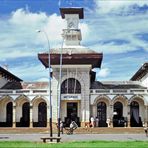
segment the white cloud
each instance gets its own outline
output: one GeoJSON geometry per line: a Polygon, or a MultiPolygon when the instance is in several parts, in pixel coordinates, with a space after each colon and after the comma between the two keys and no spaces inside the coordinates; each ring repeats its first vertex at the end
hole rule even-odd
{"type": "Polygon", "coordinates": [[[19,77],[25,81],[34,81],[38,80],[38,81],[42,79],[43,77],[45,81],[45,78],[48,78],[48,69],[45,69],[45,68],[42,64],[38,63],[39,64],[32,62],[33,63],[29,62],[23,62],[22,64],[18,63],[18,65],[10,65],[9,67],[9,71],[11,71],[11,72],[19,77]]]}
{"type": "Polygon", "coordinates": [[[103,77],[104,78],[108,76],[110,72],[111,71],[107,68],[103,68],[99,71],[97,71],[96,76],[97,79],[99,79],[99,77],[103,77]]]}
{"type": "Polygon", "coordinates": [[[41,23],[46,22],[46,21],[48,18],[48,16],[44,13],[42,12],[38,13],[34,13],[30,12],[27,10],[21,9],[20,9],[16,10],[16,11],[12,13],[12,17],[10,18],[9,22],[15,25],[22,25],[23,28],[23,26],[26,27],[31,26],[35,26],[41,23]]]}
{"type": "Polygon", "coordinates": [[[83,43],[87,45],[91,48],[96,50],[97,51],[105,53],[126,53],[126,52],[138,50],[139,48],[143,48],[146,51],[148,51],[148,43],[141,39],[137,38],[136,34],[140,34],[147,33],[148,31],[148,13],[143,13],[134,15],[124,16],[117,15],[99,14],[94,13],[94,17],[88,18],[87,21],[87,29],[85,33],[87,36],[84,38],[83,43]],[[116,40],[120,40],[124,42],[119,44],[114,42],[116,40]],[[139,20],[141,21],[136,21],[139,20]]]}
{"type": "Polygon", "coordinates": [[[48,82],[50,80],[46,77],[42,77],[40,78],[34,81],[41,82],[48,82]]]}
{"type": "Polygon", "coordinates": [[[48,48],[47,40],[43,34],[37,34],[36,30],[39,29],[43,29],[48,35],[50,43],[52,48],[56,45],[61,45],[61,41],[62,39],[61,37],[62,29],[65,28],[65,23],[60,16],[56,15],[58,14],[53,14],[49,16],[46,14],[42,12],[38,13],[33,13],[23,9],[18,9],[10,15],[10,17],[0,19],[1,26],[0,29],[1,36],[0,37],[0,59],[2,60],[11,58],[15,58],[29,56],[37,56],[38,51],[46,51],[48,48]],[[10,53],[12,54],[7,54],[10,53]]]}
{"type": "Polygon", "coordinates": [[[50,16],[47,22],[43,28],[45,31],[46,29],[46,31],[49,36],[50,42],[58,44],[56,43],[59,42],[62,40],[62,34],[61,36],[62,32],[62,29],[66,28],[66,24],[64,20],[62,20],[60,16],[57,16],[57,14],[54,14],[50,16]]]}
{"type": "MultiPolygon", "coordinates": [[[[125,16],[127,17],[114,15],[110,16],[107,13],[113,10],[118,10],[123,6],[127,7],[131,4],[126,4],[122,1],[115,5],[115,3],[111,4],[104,2],[95,0],[98,5],[97,10],[99,13],[94,12],[89,19],[86,15],[84,20],[81,20],[80,26],[82,34],[82,40],[84,45],[88,46],[92,49],[94,49],[99,52],[108,53],[124,53],[137,50],[140,47],[147,51],[148,51],[148,43],[136,37],[135,34],[139,34],[148,32],[148,15],[147,13],[125,16]],[[117,39],[126,40],[127,43],[116,45],[113,41],[117,39]],[[104,42],[109,41],[108,44],[104,42]],[[106,6],[102,6],[106,4],[106,6]]],[[[23,9],[19,9],[12,13],[10,17],[0,19],[0,25],[1,23],[0,32],[0,60],[2,61],[15,60],[16,58],[27,57],[37,57],[37,53],[40,52],[47,51],[48,47],[46,37],[42,34],[37,34],[36,31],[37,29],[41,29],[46,31],[50,40],[51,48],[57,47],[61,47],[61,43],[62,39],[61,37],[62,29],[67,27],[64,21],[61,17],[56,14],[48,15],[42,12],[38,13],[33,13],[23,9]]],[[[17,75],[21,78],[25,80],[39,80],[37,81],[45,80],[48,75],[42,64],[37,65],[37,63],[32,64],[30,61],[26,61],[18,66],[12,67],[13,73],[17,75]]],[[[97,73],[97,77],[106,77],[110,74],[111,68],[104,67],[97,73]]],[[[143,2],[138,4],[141,6],[147,3],[143,2]]],[[[8,65],[10,64],[6,62],[8,65]]]]}
{"type": "Polygon", "coordinates": [[[135,4],[139,6],[141,6],[148,5],[148,1],[146,0],[94,0],[96,4],[97,8],[96,11],[99,13],[109,13],[113,11],[120,11],[123,7],[125,10],[130,9],[128,8],[132,5],[136,5],[135,4]]]}
{"type": "Polygon", "coordinates": [[[82,40],[87,40],[89,37],[90,30],[88,25],[85,23],[80,23],[79,29],[80,27],[82,35],[82,40]]]}
{"type": "Polygon", "coordinates": [[[58,3],[59,9],[61,5],[61,0],[59,0],[58,3]]]}

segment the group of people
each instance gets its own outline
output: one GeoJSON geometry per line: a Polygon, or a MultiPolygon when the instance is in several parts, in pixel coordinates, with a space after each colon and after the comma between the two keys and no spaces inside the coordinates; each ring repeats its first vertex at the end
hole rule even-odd
{"type": "MultiPolygon", "coordinates": [[[[99,127],[99,118],[98,117],[94,118],[92,115],[90,119],[90,125],[88,126],[94,128],[95,127],[99,127]]],[[[107,119],[106,121],[107,127],[110,127],[110,119],[107,119]]]]}

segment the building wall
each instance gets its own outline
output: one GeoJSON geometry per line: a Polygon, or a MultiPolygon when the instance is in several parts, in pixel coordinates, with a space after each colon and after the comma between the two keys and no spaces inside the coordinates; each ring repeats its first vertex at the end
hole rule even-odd
{"type": "MultiPolygon", "coordinates": [[[[146,94],[145,96],[144,94],[142,98],[141,95],[109,95],[107,96],[102,94],[101,96],[99,95],[92,95],[90,97],[91,102],[93,102],[94,103],[90,104],[90,108],[89,112],[90,116],[96,117],[97,115],[97,104],[100,102],[105,102],[107,106],[107,119],[111,119],[110,120],[113,118],[114,108],[114,103],[116,103],[118,101],[122,103],[123,105],[123,117],[127,117],[130,121],[130,104],[133,100],[134,101],[138,102],[139,106],[139,116],[141,117],[142,121],[142,122],[146,122],[147,118],[148,119],[147,115],[147,111],[146,106],[147,108],[147,103],[145,99],[146,94]],[[94,96],[95,99],[91,100],[92,97],[94,96]]],[[[64,117],[66,117],[66,104],[67,102],[71,102],[71,100],[67,101],[62,101],[62,108],[61,113],[62,111],[61,117],[62,115],[62,119],[64,122],[64,117]]],[[[83,112],[82,111],[81,106],[79,106],[79,113],[83,112]]],[[[83,122],[83,115],[81,119],[80,117],[80,121],[83,122]]],[[[79,105],[81,103],[80,101],[79,105]]]]}
{"type": "Polygon", "coordinates": [[[141,81],[143,85],[143,86],[148,87],[148,72],[141,80],[141,81]]]}
{"type": "MultiPolygon", "coordinates": [[[[80,119],[82,119],[82,122],[89,122],[90,115],[89,106],[90,108],[89,101],[89,97],[90,79],[89,74],[91,66],[89,65],[64,65],[62,68],[62,74],[61,85],[63,81],[69,78],[73,78],[79,81],[79,82],[81,86],[81,104],[80,102],[81,110],[80,119]]],[[[52,120],[56,121],[57,119],[58,96],[59,92],[58,90],[59,72],[59,66],[53,66],[52,69],[54,74],[52,82],[52,97],[54,98],[53,101],[53,109],[54,111],[53,113],[54,119],[52,120]]],[[[63,115],[62,118],[64,118],[63,115]]],[[[62,105],[64,105],[63,103],[62,105]]]]}
{"type": "MultiPolygon", "coordinates": [[[[91,116],[96,117],[97,115],[97,104],[102,101],[106,103],[107,109],[107,119],[108,119],[112,120],[113,114],[113,109],[114,103],[118,101],[122,103],[123,105],[123,116],[128,118],[129,121],[130,119],[130,104],[133,100],[134,101],[138,102],[139,106],[139,115],[144,123],[148,120],[148,111],[147,98],[147,94],[140,95],[126,95],[128,94],[122,95],[110,95],[112,94],[107,95],[101,94],[102,95],[95,94],[91,94],[89,100],[90,98],[90,103],[91,103],[88,111],[90,115],[89,115],[88,119],[91,116]]],[[[15,115],[13,121],[16,122],[20,122],[20,120],[22,116],[22,107],[25,102],[29,102],[30,106],[30,122],[38,122],[38,106],[40,102],[46,102],[47,104],[47,113],[51,112],[50,111],[49,104],[48,95],[43,96],[45,95],[39,96],[39,95],[32,97],[31,93],[25,96],[26,95],[18,95],[12,96],[10,94],[5,96],[1,97],[0,102],[0,122],[6,122],[6,107],[7,103],[12,102],[13,104],[13,115],[15,115]]],[[[74,100],[68,99],[66,100],[62,100],[61,103],[61,118],[64,122],[64,119],[67,115],[67,102],[78,102],[78,117],[80,117],[80,122],[89,122],[86,117],[86,111],[85,109],[83,110],[81,105],[85,106],[86,105],[83,101],[83,105],[81,100],[74,100]],[[83,112],[85,116],[83,118],[83,112]]],[[[53,112],[57,112],[57,108],[53,105],[53,112]]],[[[57,122],[57,118],[55,118],[53,113],[53,122],[57,122]]],[[[48,121],[49,117],[49,113],[47,116],[47,122],[50,122],[48,121]]]]}

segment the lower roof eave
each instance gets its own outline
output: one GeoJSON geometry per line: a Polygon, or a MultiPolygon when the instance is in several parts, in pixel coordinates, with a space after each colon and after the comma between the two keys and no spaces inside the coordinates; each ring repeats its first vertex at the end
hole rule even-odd
{"type": "MultiPolygon", "coordinates": [[[[87,53],[83,54],[70,54],[72,55],[66,54],[62,54],[62,64],[65,65],[92,65],[92,68],[100,68],[101,66],[103,55],[102,53],[88,54],[89,53],[85,54],[87,53]]],[[[38,53],[38,58],[41,62],[46,68],[49,67],[48,60],[48,53],[40,53],[39,55],[38,53]]],[[[60,63],[60,54],[50,54],[50,61],[51,65],[59,65],[60,63]]]]}

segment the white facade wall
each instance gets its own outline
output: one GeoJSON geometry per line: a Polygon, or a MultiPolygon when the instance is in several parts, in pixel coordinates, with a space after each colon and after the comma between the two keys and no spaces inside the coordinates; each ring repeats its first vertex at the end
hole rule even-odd
{"type": "Polygon", "coordinates": [[[148,89],[148,72],[141,80],[143,86],[147,87],[148,89]]]}
{"type": "MultiPolygon", "coordinates": [[[[90,114],[89,108],[90,106],[89,99],[89,95],[90,79],[89,74],[91,66],[89,65],[63,65],[62,70],[62,76],[61,85],[63,81],[69,78],[73,78],[79,81],[81,86],[81,90],[80,103],[78,103],[79,108],[81,107],[81,111],[80,113],[80,109],[79,109],[78,114],[80,118],[83,122],[89,122],[90,114]]],[[[57,87],[58,89],[59,71],[59,66],[52,66],[53,71],[54,75],[52,82],[52,89],[53,111],[53,115],[54,119],[52,120],[56,121],[57,119],[57,114],[58,92],[57,87]]],[[[62,111],[62,115],[61,116],[64,121],[64,117],[66,117],[67,116],[65,108],[63,111],[63,106],[67,107],[66,106],[64,102],[62,102],[61,107],[62,111]],[[63,112],[64,110],[64,114],[63,116],[63,112]]],[[[76,101],[78,100],[74,100],[72,102],[76,101]]]]}
{"type": "MultiPolygon", "coordinates": [[[[103,101],[106,103],[107,109],[107,119],[112,119],[113,115],[113,106],[116,101],[120,101],[123,105],[123,116],[128,118],[129,120],[130,118],[130,103],[133,101],[137,101],[139,105],[139,114],[143,122],[146,122],[148,119],[148,107],[147,103],[148,95],[146,92],[148,92],[148,90],[145,90],[145,93],[141,94],[128,94],[126,93],[121,95],[117,94],[110,94],[110,93],[106,95],[102,93],[99,94],[95,93],[90,93],[89,95],[89,88],[87,92],[86,90],[88,89],[84,85],[89,86],[88,82],[87,80],[85,84],[83,78],[82,80],[82,76],[85,76],[87,73],[87,68],[84,73],[80,71],[79,72],[78,76],[77,74],[77,79],[81,82],[83,92],[81,92],[80,96],[82,97],[77,99],[79,100],[73,100],[70,98],[66,100],[62,100],[61,103],[61,118],[64,122],[64,118],[67,117],[67,102],[77,102],[78,104],[78,117],[80,117],[80,122],[89,122],[90,115],[96,117],[97,115],[97,104],[99,101],[103,101]]],[[[6,122],[6,105],[8,102],[12,102],[14,107],[13,111],[14,117],[13,121],[18,122],[20,122],[20,118],[22,117],[22,104],[26,102],[28,100],[20,94],[14,94],[14,96],[10,93],[8,98],[8,96],[3,96],[3,99],[0,100],[0,122],[6,122]],[[14,100],[10,99],[14,97],[14,100]]],[[[35,95],[33,98],[32,94],[26,94],[27,97],[32,107],[32,111],[30,114],[33,122],[38,122],[38,104],[43,101],[47,103],[47,105],[49,104],[48,101],[48,94],[44,95],[35,95]]],[[[53,122],[57,122],[57,99],[52,98],[53,102],[53,122]]],[[[67,76],[64,73],[62,82],[63,81],[65,80],[67,76]]],[[[50,111],[48,105],[47,109],[47,114],[50,111]]],[[[48,122],[49,117],[49,113],[47,116],[48,116],[47,120],[48,122]]],[[[70,79],[72,76],[74,74],[70,74],[70,79]]],[[[51,95],[54,96],[54,94],[51,95]]],[[[84,77],[87,78],[89,77],[84,77]]]]}

